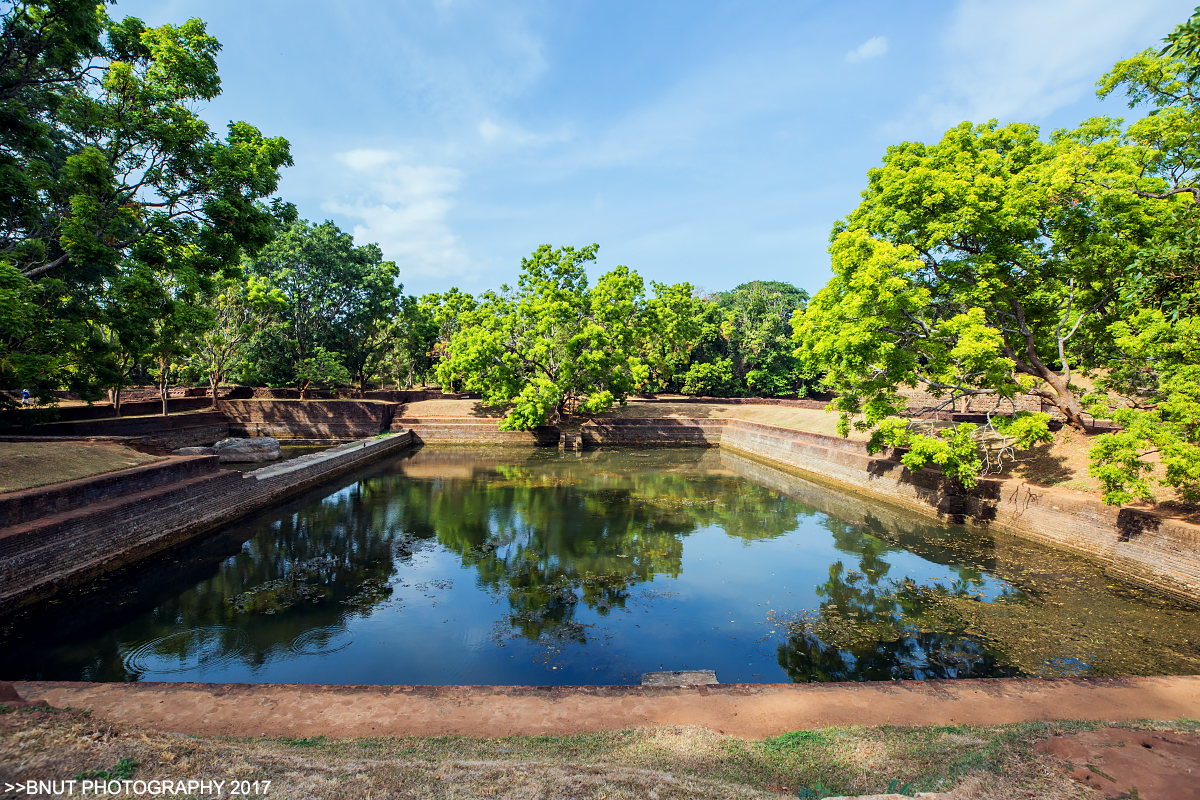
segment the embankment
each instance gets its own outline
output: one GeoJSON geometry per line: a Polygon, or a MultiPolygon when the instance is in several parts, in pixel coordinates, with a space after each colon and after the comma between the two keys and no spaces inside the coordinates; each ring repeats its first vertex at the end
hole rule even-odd
{"type": "Polygon", "coordinates": [[[566,735],[649,726],[699,725],[722,733],[759,739],[801,729],[854,725],[991,725],[1024,721],[1068,719],[1131,720],[1194,717],[1200,707],[1200,676],[1034,679],[964,679],[949,681],[886,681],[861,683],[735,684],[677,687],[613,686],[525,687],[517,686],[393,686],[31,682],[13,684],[24,698],[44,698],[55,707],[89,708],[102,720],[192,735],[317,737],[566,735]]]}
{"type": "Polygon", "coordinates": [[[217,406],[229,421],[229,431],[231,436],[270,436],[281,440],[298,439],[355,439],[376,435],[387,430],[393,421],[399,403],[364,400],[223,400],[217,406]]]}
{"type": "Polygon", "coordinates": [[[6,524],[0,531],[0,611],[42,599],[62,589],[145,558],[188,539],[275,504],[343,474],[409,447],[413,438],[408,432],[355,442],[249,472],[221,470],[216,456],[177,457],[145,466],[63,484],[0,496],[0,511],[6,524]]]}
{"type": "Polygon", "coordinates": [[[721,437],[721,446],[834,482],[834,486],[902,505],[943,520],[1000,531],[1086,556],[1102,565],[1114,577],[1146,587],[1194,605],[1200,605],[1200,526],[1144,508],[1107,506],[1096,497],[1013,480],[983,480],[971,491],[960,490],[933,469],[914,473],[899,463],[899,453],[869,455],[864,443],[740,420],[728,420],[721,437]]]}

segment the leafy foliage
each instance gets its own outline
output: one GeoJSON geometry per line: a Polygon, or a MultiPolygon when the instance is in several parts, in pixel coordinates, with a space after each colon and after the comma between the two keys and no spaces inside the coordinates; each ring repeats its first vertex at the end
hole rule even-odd
{"type": "Polygon", "coordinates": [[[1112,419],[1123,429],[1098,437],[1091,453],[1090,473],[1102,483],[1106,502],[1117,504],[1136,498],[1153,502],[1152,475],[1157,465],[1162,471],[1157,483],[1175,488],[1184,502],[1200,502],[1200,363],[1196,363],[1200,347],[1200,318],[1188,317],[1173,321],[1160,309],[1141,309],[1129,320],[1116,323],[1111,327],[1117,346],[1125,356],[1124,369],[1115,369],[1103,386],[1124,394],[1127,405],[1115,406],[1103,395],[1097,395],[1092,411],[1097,417],[1112,419]]]}
{"type": "Polygon", "coordinates": [[[330,352],[320,345],[313,349],[311,354],[299,362],[296,367],[296,379],[299,385],[302,400],[306,396],[308,390],[313,383],[331,386],[345,385],[349,379],[349,373],[343,365],[339,354],[330,352]]]}
{"type": "Polygon", "coordinates": [[[1090,473],[1102,483],[1106,503],[1117,504],[1137,499],[1155,501],[1154,484],[1173,488],[1183,502],[1200,502],[1200,347],[1200,275],[1197,245],[1199,184],[1196,166],[1200,157],[1200,68],[1195,36],[1197,16],[1168,36],[1168,45],[1159,53],[1149,50],[1117,63],[1098,85],[1101,98],[1123,88],[1131,107],[1150,105],[1150,113],[1131,124],[1125,136],[1134,148],[1139,171],[1130,185],[1134,193],[1161,208],[1162,222],[1131,267],[1125,294],[1126,316],[1108,327],[1114,346],[1090,409],[1097,417],[1114,420],[1121,428],[1098,438],[1091,452],[1090,473]]]}
{"type": "MultiPolygon", "coordinates": [[[[94,398],[101,386],[120,388],[130,354],[147,341],[122,321],[154,309],[160,334],[179,329],[174,303],[206,290],[213,275],[235,265],[243,251],[253,252],[272,236],[271,212],[257,201],[275,190],[280,168],[291,163],[288,144],[283,138],[267,138],[246,122],[231,123],[225,139],[218,138],[196,112],[197,103],[214,99],[221,89],[214,58],[220,47],[200,20],[149,28],[133,17],[114,23],[93,3],[49,0],[12,3],[3,16],[4,55],[0,57],[0,119],[5,131],[0,157],[4,220],[0,235],[0,313],[6,322],[0,344],[0,387],[31,386],[41,396],[64,384],[94,398]]],[[[136,353],[162,362],[160,354],[136,353]]],[[[157,350],[167,346],[159,334],[157,350]]]]}
{"type": "Polygon", "coordinates": [[[626,267],[618,267],[600,277],[595,286],[589,289],[584,264],[595,260],[598,246],[554,248],[544,244],[523,260],[517,288],[484,293],[475,306],[457,315],[459,329],[452,337],[437,368],[443,384],[460,382],[465,390],[480,392],[487,404],[513,406],[501,423],[504,429],[528,429],[564,418],[571,413],[595,414],[623,401],[649,373],[638,353],[638,321],[644,305],[643,280],[626,267]]]}
{"type": "Polygon", "coordinates": [[[270,385],[304,384],[299,374],[300,365],[322,348],[338,355],[338,361],[348,370],[343,385],[353,376],[361,386],[374,374],[389,342],[389,327],[398,312],[401,289],[395,262],[382,260],[382,252],[375,243],[355,247],[352,236],[328,221],[318,225],[284,214],[276,238],[246,265],[250,275],[266,281],[284,301],[276,322],[263,330],[256,339],[250,356],[256,363],[258,375],[270,385]]]}

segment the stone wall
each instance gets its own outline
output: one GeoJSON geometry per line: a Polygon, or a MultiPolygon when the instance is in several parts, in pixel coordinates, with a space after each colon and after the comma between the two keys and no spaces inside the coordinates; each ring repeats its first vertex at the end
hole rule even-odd
{"type": "Polygon", "coordinates": [[[219,407],[229,420],[231,436],[271,436],[281,440],[294,439],[353,439],[376,435],[389,429],[398,406],[394,403],[354,400],[224,400],[219,401],[219,407]]]}
{"type": "MultiPolygon", "coordinates": [[[[27,428],[39,423],[25,421],[36,415],[53,414],[53,419],[39,424],[118,418],[114,407],[108,403],[80,406],[64,406],[53,409],[15,410],[3,414],[3,424],[14,429],[27,428]]],[[[161,399],[148,402],[122,402],[120,417],[147,416],[161,416],[162,408],[161,399]]],[[[213,406],[209,398],[182,397],[168,400],[168,410],[171,414],[209,409],[213,406]]]]}
{"type": "Polygon", "coordinates": [[[525,446],[558,446],[562,433],[557,427],[545,426],[529,431],[503,431],[499,429],[499,420],[494,418],[449,418],[423,419],[402,417],[394,420],[394,426],[411,430],[416,440],[421,443],[436,444],[470,445],[475,444],[525,446]]]}
{"type": "Polygon", "coordinates": [[[978,395],[965,398],[966,406],[961,398],[953,407],[941,408],[948,398],[937,398],[927,392],[917,389],[901,389],[899,393],[908,399],[908,413],[913,416],[924,416],[934,413],[936,408],[942,418],[948,418],[951,413],[961,414],[984,415],[990,413],[1011,414],[1015,411],[1046,412],[1058,417],[1062,416],[1057,408],[1038,397],[1030,395],[1017,395],[1011,401],[992,395],[978,395]]]}
{"type": "MultiPolygon", "coordinates": [[[[480,395],[472,393],[444,393],[439,389],[383,390],[329,389],[309,389],[306,399],[341,399],[378,400],[386,402],[401,403],[443,399],[478,399],[480,395]]],[[[239,392],[238,399],[279,400],[293,400],[300,399],[299,389],[280,387],[245,387],[245,398],[239,392]]]]}
{"type": "Polygon", "coordinates": [[[584,446],[611,445],[659,446],[719,446],[727,419],[687,419],[659,418],[654,419],[602,419],[586,423],[580,427],[580,438],[584,446]]]}
{"type": "Polygon", "coordinates": [[[773,405],[803,408],[824,409],[833,397],[821,394],[803,398],[776,398],[744,397],[730,398],[695,396],[665,396],[637,397],[635,402],[646,403],[687,404],[755,405],[773,405]]]}
{"type": "MultiPolygon", "coordinates": [[[[60,487],[47,487],[43,508],[57,508],[60,502],[65,510],[0,528],[0,610],[33,602],[112,570],[154,555],[165,549],[284,500],[383,457],[396,454],[412,444],[412,436],[408,432],[348,444],[250,472],[219,470],[217,457],[205,456],[176,460],[189,465],[190,473],[176,476],[182,479],[159,485],[146,480],[134,480],[122,486],[76,486],[79,497],[52,499],[60,487]]],[[[27,510],[39,504],[27,498],[15,506],[27,510]]],[[[87,480],[103,482],[106,475],[87,480]]]]}
{"type": "Polygon", "coordinates": [[[38,488],[0,494],[0,529],[103,502],[114,497],[134,493],[216,472],[218,461],[215,456],[173,457],[132,468],[38,488]]]}

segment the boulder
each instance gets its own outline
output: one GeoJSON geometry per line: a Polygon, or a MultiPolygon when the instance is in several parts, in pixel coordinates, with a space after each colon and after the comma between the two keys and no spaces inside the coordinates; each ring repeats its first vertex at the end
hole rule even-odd
{"type": "Polygon", "coordinates": [[[203,455],[215,455],[216,451],[214,447],[206,446],[191,446],[177,449],[172,451],[172,455],[182,456],[203,455]]]}
{"type": "Polygon", "coordinates": [[[281,459],[282,455],[278,440],[271,437],[255,437],[251,438],[230,438],[218,442],[212,447],[222,463],[239,462],[250,462],[273,461],[281,459]]]}

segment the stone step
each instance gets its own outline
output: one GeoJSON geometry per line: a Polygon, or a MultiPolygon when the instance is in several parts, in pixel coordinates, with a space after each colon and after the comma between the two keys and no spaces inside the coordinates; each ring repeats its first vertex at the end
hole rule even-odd
{"type": "Polygon", "coordinates": [[[13,526],[81,508],[94,509],[98,504],[138,492],[196,477],[215,473],[219,468],[217,458],[211,457],[175,457],[160,461],[71,481],[9,493],[0,496],[0,530],[13,526]]]}

